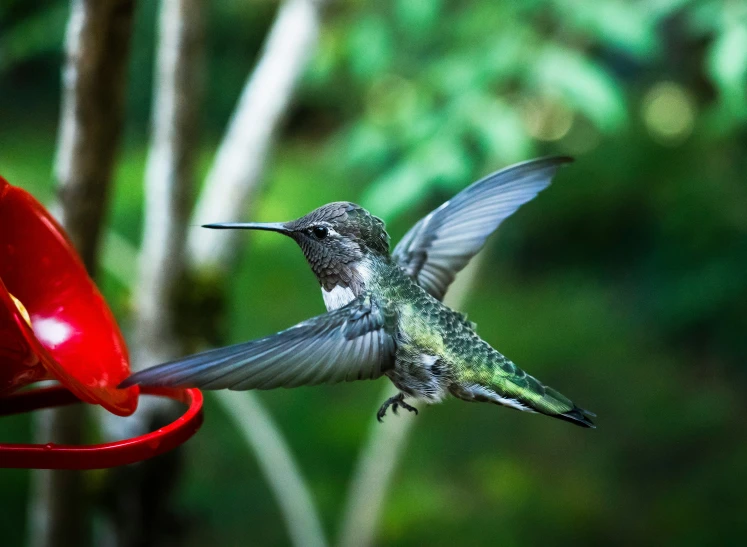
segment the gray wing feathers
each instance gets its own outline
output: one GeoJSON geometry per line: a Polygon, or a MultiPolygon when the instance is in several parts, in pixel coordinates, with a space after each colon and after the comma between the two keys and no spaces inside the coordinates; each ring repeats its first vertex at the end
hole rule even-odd
{"type": "Polygon", "coordinates": [[[565,157],[553,157],[534,160],[515,165],[492,174],[476,182],[418,222],[405,236],[393,251],[393,257],[420,285],[437,298],[442,298],[454,277],[483,246],[488,236],[495,231],[502,221],[548,186],[557,169],[563,164],[573,160],[565,157]]]}
{"type": "Polygon", "coordinates": [[[268,389],[377,378],[393,365],[394,341],[384,328],[384,313],[377,303],[364,294],[345,307],[311,319],[279,333],[262,339],[205,352],[151,368],[131,376],[122,386],[138,384],[152,386],[185,387],[198,387],[206,389],[268,389]]]}

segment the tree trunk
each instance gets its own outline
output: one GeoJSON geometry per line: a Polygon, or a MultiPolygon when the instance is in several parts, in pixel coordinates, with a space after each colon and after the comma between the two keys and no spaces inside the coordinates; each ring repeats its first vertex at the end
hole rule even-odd
{"type": "MultiPolygon", "coordinates": [[[[99,241],[116,152],[123,122],[125,78],[135,0],[73,0],[66,38],[66,59],[62,75],[63,93],[56,168],[61,206],[60,219],[91,275],[96,272],[99,241]]],[[[62,546],[78,546],[88,544],[85,486],[82,473],[71,471],[44,471],[36,471],[34,477],[30,542],[33,547],[62,546]]],[[[36,436],[39,442],[77,444],[81,442],[86,408],[82,405],[40,413],[36,436]]]]}
{"type": "Polygon", "coordinates": [[[55,173],[58,181],[61,206],[61,221],[81,256],[90,274],[95,275],[100,235],[116,153],[124,120],[125,81],[135,0],[73,0],[66,38],[66,59],[62,77],[63,93],[55,173]]]}
{"type": "MultiPolygon", "coordinates": [[[[258,193],[263,168],[271,152],[274,139],[317,42],[324,0],[287,0],[281,7],[266,42],[258,64],[247,80],[239,102],[221,144],[192,217],[193,227],[189,233],[187,249],[190,270],[199,274],[226,269],[240,240],[229,232],[218,233],[196,227],[203,222],[239,220],[258,193]]],[[[293,545],[326,545],[321,524],[309,490],[280,431],[275,425],[256,394],[248,392],[234,395],[224,394],[216,398],[230,416],[237,420],[247,444],[255,453],[269,485],[277,499],[293,545]]],[[[210,317],[207,322],[215,323],[215,317],[210,317]]]]}

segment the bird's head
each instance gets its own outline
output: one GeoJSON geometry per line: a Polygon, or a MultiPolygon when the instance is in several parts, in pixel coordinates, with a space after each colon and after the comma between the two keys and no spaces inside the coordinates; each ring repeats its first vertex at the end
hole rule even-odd
{"type": "Polygon", "coordinates": [[[323,288],[330,291],[339,285],[345,288],[350,288],[357,296],[364,286],[367,275],[365,270],[372,259],[389,259],[389,236],[386,231],[384,222],[356,204],[348,202],[334,202],[322,206],[296,220],[276,223],[221,223],[204,225],[203,227],[221,229],[249,229],[273,231],[284,234],[294,239],[300,247],[323,288]]]}

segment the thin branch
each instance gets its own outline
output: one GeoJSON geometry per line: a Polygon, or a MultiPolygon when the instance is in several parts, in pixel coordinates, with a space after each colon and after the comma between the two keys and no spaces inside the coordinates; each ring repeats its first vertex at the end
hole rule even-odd
{"type": "MultiPolygon", "coordinates": [[[[361,450],[357,464],[349,486],[338,544],[342,547],[365,547],[373,543],[385,498],[401,455],[406,446],[410,431],[415,424],[416,417],[402,412],[399,416],[390,416],[383,424],[373,419],[369,426],[369,434],[361,450]]],[[[399,392],[388,381],[379,398],[383,401],[399,392]]]]}
{"type": "MultiPolygon", "coordinates": [[[[159,39],[154,80],[154,100],[151,139],[145,177],[145,195],[143,241],[138,263],[137,285],[134,291],[136,306],[132,365],[135,371],[174,358],[182,353],[182,344],[175,332],[176,313],[175,296],[177,285],[184,272],[184,252],[188,219],[193,195],[200,101],[202,88],[203,22],[203,0],[162,0],[159,21],[159,39]]],[[[172,506],[170,500],[178,483],[180,456],[178,452],[110,473],[107,481],[110,515],[104,534],[112,538],[110,542],[122,547],[130,545],[155,544],[167,533],[155,523],[170,521],[172,506]]],[[[140,435],[178,416],[177,406],[162,398],[143,398],[137,413],[125,422],[102,412],[101,419],[107,434],[115,439],[140,435]]],[[[168,537],[169,541],[179,541],[178,537],[168,537]]],[[[104,542],[100,536],[96,543],[104,542]]]]}
{"type": "MultiPolygon", "coordinates": [[[[140,369],[177,357],[181,353],[180,342],[174,331],[175,315],[174,294],[176,286],[184,270],[186,232],[194,185],[195,149],[198,131],[198,106],[201,98],[203,39],[202,0],[162,0],[159,22],[159,40],[154,82],[154,100],[151,139],[145,178],[145,195],[143,241],[140,253],[111,232],[106,241],[116,246],[117,254],[109,252],[104,255],[105,266],[114,262],[113,272],[129,288],[137,278],[137,284],[133,291],[136,303],[134,347],[132,363],[135,370],[140,369]],[[126,264],[120,264],[121,256],[129,257],[126,264]]],[[[144,399],[139,412],[126,421],[108,418],[107,414],[102,415],[106,430],[114,439],[143,433],[159,412],[169,403],[163,399],[144,399]]]]}
{"type": "MultiPolygon", "coordinates": [[[[236,221],[241,219],[256,192],[275,136],[311,54],[315,50],[320,27],[320,12],[325,0],[288,0],[282,5],[267,39],[260,60],[248,79],[208,176],[205,188],[193,214],[193,224],[217,221],[236,221]]],[[[194,226],[189,234],[188,249],[190,263],[202,267],[224,267],[233,254],[237,244],[237,233],[206,231],[194,226]]]]}
{"type": "MultiPolygon", "coordinates": [[[[361,451],[348,491],[338,543],[339,547],[367,547],[374,543],[384,503],[401,455],[405,449],[408,438],[417,418],[402,412],[400,416],[391,416],[381,425],[374,417],[369,427],[369,435],[361,451]]],[[[473,283],[482,260],[478,254],[456,278],[445,298],[445,303],[455,309],[461,308],[473,283]]],[[[382,402],[398,392],[388,383],[381,395],[382,402]]]]}
{"type": "Polygon", "coordinates": [[[176,285],[184,271],[184,248],[194,185],[195,149],[198,127],[198,108],[201,96],[203,37],[202,0],[163,0],[159,22],[160,35],[154,91],[153,126],[145,180],[145,199],[143,241],[139,263],[139,283],[135,294],[137,315],[135,367],[142,368],[173,358],[179,351],[179,343],[174,335],[175,308],[173,300],[176,285]]]}
{"type": "MultiPolygon", "coordinates": [[[[240,99],[219,149],[192,217],[193,224],[219,220],[224,221],[238,220],[257,194],[262,173],[283,117],[291,101],[298,83],[316,46],[321,18],[320,12],[325,0],[287,0],[281,7],[270,31],[258,64],[248,78],[240,99]]],[[[255,454],[279,504],[295,545],[326,545],[321,524],[307,486],[281,433],[255,394],[247,393],[240,396],[226,393],[218,396],[240,425],[246,439],[255,454]]],[[[188,264],[192,271],[206,271],[212,269],[225,269],[239,242],[231,231],[218,233],[194,227],[190,232],[187,241],[188,264]]]]}
{"type": "MultiPolygon", "coordinates": [[[[63,94],[55,173],[58,180],[61,205],[61,221],[91,275],[95,275],[102,221],[106,211],[107,198],[124,115],[125,77],[135,0],[73,0],[66,35],[66,57],[62,80],[63,94]]],[[[85,494],[82,473],[69,471],[38,471],[34,474],[32,488],[30,544],[35,547],[83,545],[87,543],[85,494]]],[[[36,436],[39,441],[78,445],[82,440],[85,406],[75,406],[39,414],[36,436]]]]}
{"type": "Polygon", "coordinates": [[[293,544],[300,547],[323,547],[327,544],[311,494],[299,471],[290,449],[270,415],[253,392],[240,393],[228,391],[216,392],[217,399],[242,433],[245,441],[257,456],[258,462],[271,487],[286,523],[293,544]]]}

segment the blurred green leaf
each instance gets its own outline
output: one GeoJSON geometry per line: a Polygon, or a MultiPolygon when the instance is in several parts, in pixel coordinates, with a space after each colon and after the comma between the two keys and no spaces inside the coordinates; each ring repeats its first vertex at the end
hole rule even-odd
{"type": "Polygon", "coordinates": [[[526,72],[528,68],[527,61],[532,47],[540,40],[532,28],[517,21],[516,23],[504,29],[499,33],[486,37],[486,44],[475,57],[474,62],[480,65],[485,72],[489,74],[492,81],[504,86],[514,80],[518,75],[526,72]]]}
{"type": "Polygon", "coordinates": [[[708,57],[708,71],[718,89],[722,103],[732,116],[743,119],[747,114],[747,21],[734,20],[729,22],[723,32],[719,34],[710,49],[708,57]]]}
{"type": "Polygon", "coordinates": [[[349,39],[349,62],[353,73],[360,81],[368,81],[374,76],[387,70],[391,63],[394,53],[394,43],[391,28],[383,18],[372,14],[364,17],[354,25],[350,32],[349,39]]]}
{"type": "Polygon", "coordinates": [[[473,166],[470,158],[459,139],[452,135],[440,135],[433,138],[420,150],[415,154],[413,159],[421,166],[425,176],[430,183],[447,188],[460,188],[469,181],[473,166]]]}
{"type": "Polygon", "coordinates": [[[372,184],[362,197],[362,202],[364,206],[388,222],[400,214],[419,199],[429,183],[428,175],[424,173],[423,166],[412,162],[406,162],[386,173],[372,184]]]}
{"type": "Polygon", "coordinates": [[[434,87],[445,95],[455,95],[479,88],[482,82],[483,70],[479,63],[472,63],[472,53],[462,55],[453,55],[441,60],[433,65],[429,72],[429,79],[434,87]]]}
{"type": "Polygon", "coordinates": [[[510,163],[527,158],[532,150],[532,143],[516,110],[498,98],[485,98],[481,97],[470,104],[470,121],[477,136],[486,152],[488,162],[510,163]]]}
{"type": "Polygon", "coordinates": [[[569,23],[582,34],[589,34],[598,40],[629,55],[648,60],[659,53],[659,46],[656,25],[658,23],[657,12],[651,7],[650,2],[628,2],[620,0],[609,0],[602,2],[591,2],[583,0],[556,0],[557,9],[566,16],[569,23]]]}
{"type": "Polygon", "coordinates": [[[430,35],[433,31],[435,26],[439,24],[442,15],[443,0],[397,0],[395,5],[396,15],[401,27],[408,37],[425,37],[430,35]]]}
{"type": "Polygon", "coordinates": [[[538,56],[530,77],[530,82],[540,93],[557,94],[567,101],[568,105],[574,110],[586,115],[602,132],[610,133],[620,130],[627,120],[627,116],[625,98],[618,83],[601,67],[591,62],[577,52],[557,46],[547,46],[538,56]]]}
{"type": "Polygon", "coordinates": [[[322,85],[331,78],[335,70],[339,66],[341,54],[344,48],[341,42],[342,37],[339,33],[327,32],[320,35],[316,53],[313,57],[308,68],[306,75],[307,82],[313,85],[322,85]]]}
{"type": "Polygon", "coordinates": [[[345,160],[348,165],[352,167],[375,168],[383,165],[392,154],[393,146],[389,141],[385,132],[381,129],[371,124],[359,123],[346,132],[342,140],[344,144],[345,160]]]}

